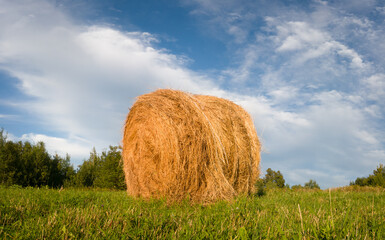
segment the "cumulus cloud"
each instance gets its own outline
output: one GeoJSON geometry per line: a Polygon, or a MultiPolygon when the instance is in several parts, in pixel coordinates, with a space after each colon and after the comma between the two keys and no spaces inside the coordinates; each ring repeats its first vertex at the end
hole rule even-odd
{"type": "MultiPolygon", "coordinates": [[[[18,102],[15,106],[40,117],[43,126],[65,134],[67,140],[44,136],[48,146],[59,144],[58,151],[69,150],[70,154],[83,151],[87,145],[90,150],[93,145],[100,149],[111,144],[120,144],[122,126],[128,110],[138,95],[161,88],[169,87],[187,90],[191,92],[202,92],[202,89],[215,91],[215,85],[203,77],[185,68],[183,59],[164,50],[153,48],[152,43],[157,39],[149,33],[141,32],[124,32],[103,26],[78,26],[56,8],[44,1],[25,1],[17,2],[1,1],[2,7],[0,26],[2,30],[0,34],[0,68],[20,81],[17,86],[25,94],[34,97],[32,101],[18,102]],[[81,143],[75,139],[88,139],[81,143]],[[74,147],[78,143],[78,148],[74,147]]],[[[43,139],[43,135],[32,134],[27,139],[43,139]]]]}
{"type": "Polygon", "coordinates": [[[378,156],[369,158],[365,156],[368,151],[374,151],[383,149],[379,136],[371,128],[363,127],[368,121],[365,112],[350,101],[348,96],[336,91],[318,93],[312,99],[313,103],[294,113],[296,125],[292,121],[286,122],[275,120],[277,122],[270,122],[274,128],[268,127],[264,142],[267,152],[264,156],[265,162],[262,162],[263,166],[270,167],[281,170],[284,174],[288,174],[288,180],[293,183],[303,183],[305,179],[313,179],[317,176],[310,172],[315,171],[322,173],[316,178],[324,187],[335,185],[336,181],[335,177],[338,176],[338,183],[342,185],[347,183],[358,175],[361,176],[360,170],[365,169],[370,170],[369,166],[373,167],[379,162],[383,160],[378,156]]]}

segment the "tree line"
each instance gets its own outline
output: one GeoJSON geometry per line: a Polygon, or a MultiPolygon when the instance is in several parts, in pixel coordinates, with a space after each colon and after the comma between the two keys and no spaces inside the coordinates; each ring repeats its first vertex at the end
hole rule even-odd
{"type": "Polygon", "coordinates": [[[8,140],[3,128],[0,131],[0,184],[5,185],[18,185],[24,187],[30,186],[35,187],[39,187],[46,186],[54,188],[67,187],[95,187],[117,189],[125,189],[124,176],[121,159],[121,148],[117,146],[110,146],[109,149],[98,154],[94,148],[89,155],[91,156],[75,169],[70,162],[70,156],[67,154],[64,158],[56,154],[52,156],[47,151],[43,142],[39,142],[35,144],[21,141],[15,142],[8,140]]]}
{"type": "MultiPolygon", "coordinates": [[[[290,188],[289,184],[285,184],[285,179],[280,171],[275,171],[270,168],[268,168],[264,177],[258,180],[256,184],[257,192],[258,195],[263,195],[266,189],[281,188],[290,188]]],[[[385,165],[381,164],[367,177],[359,177],[354,181],[350,182],[350,186],[360,186],[385,187],[385,165]]],[[[298,189],[320,189],[320,187],[316,181],[311,179],[302,186],[301,184],[291,186],[291,189],[295,190],[298,189]]]]}
{"type": "MultiPolygon", "coordinates": [[[[94,187],[116,189],[125,189],[124,173],[122,168],[121,147],[117,146],[111,146],[100,154],[96,152],[95,148],[90,152],[90,156],[76,169],[70,164],[70,156],[67,154],[64,158],[56,154],[52,156],[47,151],[43,142],[39,142],[35,144],[28,142],[15,142],[8,140],[4,130],[0,128],[0,184],[5,185],[19,185],[25,187],[29,186],[36,187],[47,186],[55,188],[66,187],[94,187]]],[[[256,186],[258,195],[263,195],[266,189],[279,188],[290,188],[289,184],[285,184],[285,180],[282,173],[268,168],[265,175],[257,181],[256,186]]],[[[374,186],[385,187],[385,166],[381,164],[367,177],[361,177],[350,183],[350,185],[367,186],[374,186]]],[[[303,185],[293,185],[290,189],[321,189],[315,180],[311,179],[303,185]]]]}
{"type": "MultiPolygon", "coordinates": [[[[266,190],[273,189],[284,189],[282,188],[290,189],[290,184],[285,184],[285,180],[282,173],[279,171],[275,171],[270,168],[268,168],[264,177],[259,179],[256,184],[256,194],[260,196],[266,194],[266,190]]],[[[291,189],[295,190],[300,189],[320,189],[320,187],[315,180],[311,179],[309,181],[304,184],[304,186],[300,185],[292,185],[291,189]]]]}
{"type": "Polygon", "coordinates": [[[357,178],[354,182],[350,182],[350,185],[365,186],[384,187],[385,189],[385,166],[382,164],[380,164],[374,171],[373,169],[373,174],[371,174],[367,177],[362,177],[357,178]]]}

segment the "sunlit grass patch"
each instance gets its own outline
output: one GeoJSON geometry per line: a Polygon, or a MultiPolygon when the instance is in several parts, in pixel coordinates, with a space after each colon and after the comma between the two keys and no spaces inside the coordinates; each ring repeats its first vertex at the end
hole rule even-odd
{"type": "Polygon", "coordinates": [[[166,201],[158,200],[145,201],[128,197],[125,191],[116,191],[85,189],[69,189],[57,190],[41,188],[8,188],[0,187],[0,239],[79,239],[83,238],[98,239],[196,239],[258,239],[262,238],[281,239],[303,238],[310,239],[385,239],[385,191],[378,189],[371,191],[354,191],[350,189],[327,191],[270,190],[263,197],[241,196],[231,202],[222,201],[206,206],[186,202],[169,205],[166,201]]]}

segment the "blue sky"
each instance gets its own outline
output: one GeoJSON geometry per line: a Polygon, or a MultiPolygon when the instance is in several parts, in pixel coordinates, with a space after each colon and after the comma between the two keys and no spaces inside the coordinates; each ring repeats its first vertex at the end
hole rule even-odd
{"type": "Polygon", "coordinates": [[[302,184],[310,179],[316,180],[322,188],[344,186],[357,177],[366,176],[378,165],[385,162],[385,126],[384,122],[385,70],[385,2],[378,0],[304,1],[190,0],[159,1],[22,0],[0,0],[0,126],[5,129],[12,140],[44,141],[50,153],[70,154],[74,166],[81,164],[94,146],[98,152],[121,142],[123,124],[129,108],[137,96],[161,88],[170,88],[227,98],[244,107],[252,116],[263,147],[261,166],[264,172],[268,167],[281,171],[289,184],[302,184]]]}

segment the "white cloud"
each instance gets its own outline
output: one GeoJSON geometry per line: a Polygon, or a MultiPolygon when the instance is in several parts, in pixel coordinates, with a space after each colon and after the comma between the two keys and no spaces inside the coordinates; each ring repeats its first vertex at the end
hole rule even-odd
{"type": "Polygon", "coordinates": [[[382,149],[380,138],[373,130],[364,126],[367,122],[365,112],[355,106],[348,100],[348,96],[344,96],[340,93],[336,92],[324,92],[314,97],[315,102],[311,105],[302,109],[301,113],[297,113],[297,118],[305,117],[307,124],[279,124],[279,122],[274,123],[275,129],[270,126],[264,131],[267,153],[263,155],[265,161],[262,166],[269,167],[281,170],[288,181],[292,184],[302,184],[310,179],[315,179],[323,188],[332,186],[338,184],[340,186],[345,185],[363,172],[370,172],[381,159],[377,157],[367,157],[366,153],[378,149],[382,149]],[[310,173],[314,171],[320,174],[310,173]],[[266,162],[267,158],[271,162],[266,162]]]}
{"type": "Polygon", "coordinates": [[[385,15],[385,6],[383,7],[376,7],[376,11],[378,11],[381,15],[385,15]]]}
{"type": "Polygon", "coordinates": [[[355,135],[355,136],[368,144],[377,145],[379,145],[380,141],[372,134],[364,130],[358,130],[352,133],[355,135]]]}
{"type": "Polygon", "coordinates": [[[267,20],[271,26],[274,26],[276,30],[276,34],[274,39],[278,46],[275,51],[279,52],[296,51],[301,53],[294,55],[294,61],[299,65],[303,64],[307,61],[321,57],[334,57],[335,54],[350,60],[350,68],[358,70],[369,68],[368,64],[364,63],[362,57],[354,50],[335,40],[327,33],[314,28],[305,22],[284,22],[282,23],[270,17],[267,20]]]}
{"type": "Polygon", "coordinates": [[[337,43],[336,46],[339,50],[337,50],[338,54],[342,55],[340,56],[345,56],[351,59],[351,65],[350,63],[351,68],[364,68],[365,66],[361,57],[354,50],[350,49],[345,46],[341,44],[337,43]]]}
{"type": "Polygon", "coordinates": [[[116,145],[120,143],[122,128],[128,109],[138,95],[160,88],[170,87],[199,93],[201,89],[215,89],[214,85],[202,77],[183,67],[183,60],[172,54],[153,48],[151,44],[155,39],[151,34],[137,32],[125,33],[108,27],[94,26],[89,27],[74,25],[52,6],[43,1],[28,2],[27,6],[20,6],[24,3],[3,2],[2,7],[5,11],[2,15],[0,41],[1,63],[0,68],[20,80],[20,90],[26,94],[35,97],[35,101],[29,101],[19,105],[25,110],[39,116],[42,120],[42,124],[57,131],[66,133],[71,136],[87,139],[99,149],[110,144],[116,145]],[[14,19],[20,19],[15,24],[14,19]]]}
{"type": "Polygon", "coordinates": [[[247,7],[251,4],[247,1],[239,1],[227,0],[223,1],[213,0],[199,0],[191,1],[181,0],[182,3],[187,6],[193,6],[193,10],[189,11],[192,15],[196,16],[198,21],[202,22],[202,19],[205,19],[203,31],[209,29],[208,34],[215,38],[222,39],[226,39],[227,36],[231,36],[232,39],[231,44],[235,43],[238,44],[243,44],[247,43],[250,27],[254,25],[257,20],[257,16],[255,12],[252,11],[247,7]],[[210,22],[208,25],[206,21],[210,22]]]}
{"type": "Polygon", "coordinates": [[[4,114],[0,114],[0,120],[1,118],[4,119],[11,119],[15,117],[15,115],[4,114]]]}
{"type": "MultiPolygon", "coordinates": [[[[28,133],[30,134],[24,134],[19,138],[12,137],[16,140],[27,141],[35,144],[39,142],[44,142],[47,150],[51,155],[57,154],[63,157],[68,153],[70,153],[70,157],[74,159],[80,159],[82,160],[86,158],[85,156],[89,155],[91,150],[89,146],[89,142],[82,140],[78,138],[61,138],[48,136],[40,134],[28,133]]],[[[76,167],[82,163],[81,161],[76,161],[74,165],[76,167]]]]}
{"type": "Polygon", "coordinates": [[[273,98],[273,102],[276,104],[284,104],[284,103],[292,101],[298,98],[298,93],[299,89],[293,86],[283,86],[272,90],[267,94],[273,98]]]}
{"type": "Polygon", "coordinates": [[[249,80],[255,67],[255,63],[258,59],[258,55],[255,46],[251,45],[242,51],[240,54],[242,57],[242,61],[238,67],[237,68],[227,69],[223,71],[222,72],[223,75],[228,78],[236,85],[243,84],[249,80]]]}
{"type": "MultiPolygon", "coordinates": [[[[383,127],[383,123],[376,122],[383,120],[383,112],[382,103],[369,103],[383,98],[382,77],[384,62],[383,57],[385,49],[383,24],[377,22],[368,15],[363,15],[358,11],[371,12],[375,6],[375,1],[364,2],[354,1],[353,6],[346,8],[345,4],[322,1],[314,1],[310,4],[311,11],[306,8],[286,6],[277,2],[265,4],[261,1],[246,4],[248,9],[232,7],[238,1],[228,1],[223,5],[217,1],[209,1],[209,5],[197,0],[199,12],[205,12],[205,18],[210,18],[205,24],[215,24],[227,29],[238,29],[241,25],[243,32],[236,35],[256,33],[256,42],[248,41],[234,50],[238,65],[223,71],[223,75],[239,94],[243,93],[255,97],[246,97],[237,99],[254,117],[259,133],[262,137],[265,150],[262,161],[262,168],[272,167],[288,175],[289,183],[301,183],[313,176],[318,176],[322,187],[331,186],[337,182],[341,185],[347,184],[364,171],[369,173],[376,166],[375,162],[381,161],[377,154],[366,154],[384,149],[383,132],[376,127],[383,127]],[[230,12],[237,16],[237,21],[229,21],[226,16],[230,12]],[[249,12],[254,14],[250,21],[244,17],[249,12]],[[257,23],[256,19],[264,19],[266,24],[257,23]]],[[[238,42],[233,33],[227,31],[229,38],[225,38],[223,42],[238,42]]]]}
{"type": "Polygon", "coordinates": [[[277,25],[277,40],[281,45],[277,49],[277,51],[285,51],[298,50],[312,46],[317,46],[326,41],[328,37],[327,35],[311,27],[305,22],[289,22],[282,25],[277,25]]]}
{"type": "Polygon", "coordinates": [[[347,10],[356,11],[369,11],[374,8],[376,4],[376,0],[367,0],[363,1],[359,0],[342,0],[342,1],[335,2],[337,6],[342,7],[347,10]]]}
{"type": "Polygon", "coordinates": [[[362,80],[362,84],[367,90],[367,96],[370,100],[374,100],[380,102],[378,103],[383,103],[383,101],[385,97],[385,74],[379,73],[362,80]]]}

